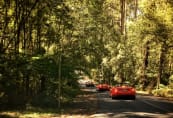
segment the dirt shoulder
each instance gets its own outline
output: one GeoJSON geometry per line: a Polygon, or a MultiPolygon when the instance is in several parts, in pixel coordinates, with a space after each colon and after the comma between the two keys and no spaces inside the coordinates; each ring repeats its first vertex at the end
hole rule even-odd
{"type": "Polygon", "coordinates": [[[66,107],[62,107],[61,109],[61,113],[59,113],[58,109],[54,109],[49,111],[48,110],[44,111],[40,110],[25,111],[6,111],[0,112],[0,117],[3,118],[91,118],[91,115],[95,113],[97,109],[97,94],[95,90],[96,89],[90,89],[85,88],[87,89],[82,89],[82,93],[76,97],[72,103],[66,104],[66,107]]]}
{"type": "Polygon", "coordinates": [[[157,96],[150,93],[146,91],[137,91],[138,96],[139,95],[148,96],[155,97],[155,99],[165,100],[172,101],[173,101],[173,97],[167,97],[157,96]]]}
{"type": "Polygon", "coordinates": [[[73,103],[68,106],[68,108],[64,109],[64,112],[63,110],[61,116],[76,116],[75,118],[78,116],[88,117],[92,114],[96,113],[97,107],[97,101],[96,92],[92,91],[90,90],[92,89],[82,89],[83,93],[83,94],[76,97],[73,103]]]}

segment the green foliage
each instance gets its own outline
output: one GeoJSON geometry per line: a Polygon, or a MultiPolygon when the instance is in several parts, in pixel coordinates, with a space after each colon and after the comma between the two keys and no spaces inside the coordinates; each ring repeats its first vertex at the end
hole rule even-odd
{"type": "Polygon", "coordinates": [[[33,57],[31,62],[31,66],[32,70],[41,75],[43,74],[44,75],[48,77],[49,78],[56,78],[57,76],[58,66],[57,66],[55,61],[52,59],[48,57],[38,57],[38,59],[34,59],[37,57],[33,57]]]}
{"type": "Polygon", "coordinates": [[[105,82],[115,83],[114,77],[118,76],[123,81],[128,81],[134,84],[138,84],[144,88],[154,88],[154,86],[161,84],[172,86],[172,81],[170,76],[173,72],[172,67],[173,54],[172,45],[173,40],[172,36],[173,32],[172,28],[173,26],[173,5],[171,0],[138,0],[138,5],[135,0],[130,0],[126,1],[126,10],[122,11],[121,7],[122,1],[108,0],[87,0],[83,1],[79,0],[45,0],[41,1],[37,0],[33,1],[34,0],[14,0],[16,1],[9,0],[1,2],[0,7],[0,37],[0,100],[13,98],[18,95],[24,95],[24,102],[29,102],[35,95],[34,103],[41,105],[42,104],[53,106],[54,102],[56,104],[59,93],[59,86],[61,90],[61,96],[64,101],[72,100],[78,93],[80,88],[78,86],[77,79],[80,75],[75,71],[81,71],[86,74],[91,78],[98,80],[101,75],[105,82]],[[40,97],[45,97],[45,99],[39,103],[40,97]],[[125,32],[122,32],[122,26],[125,25],[125,32]],[[126,15],[123,20],[120,16],[122,14],[126,15]],[[155,79],[157,75],[160,79],[155,79]]]}
{"type": "Polygon", "coordinates": [[[160,84],[160,88],[159,89],[155,89],[152,91],[152,95],[153,94],[157,96],[166,97],[172,97],[173,95],[173,90],[170,88],[169,88],[166,86],[162,84],[160,84]]]}
{"type": "MultiPolygon", "coordinates": [[[[146,81],[148,81],[148,77],[144,75],[148,75],[148,73],[152,73],[154,75],[160,75],[159,79],[161,83],[167,85],[169,80],[169,74],[171,70],[168,69],[170,63],[168,57],[172,54],[168,51],[171,51],[172,44],[170,43],[172,40],[171,36],[173,30],[172,29],[172,7],[170,3],[165,0],[159,1],[160,0],[151,1],[143,0],[139,2],[139,15],[137,19],[134,20],[136,21],[128,23],[129,29],[129,37],[135,47],[133,51],[135,55],[137,60],[136,64],[137,70],[141,71],[141,77],[145,77],[147,78],[142,78],[146,81]],[[140,69],[141,67],[142,65],[142,69],[140,69]]],[[[159,84],[159,81],[156,81],[154,85],[159,84]]],[[[154,84],[148,83],[145,87],[149,85],[153,85],[154,84]]]]}
{"type": "Polygon", "coordinates": [[[50,108],[57,108],[58,107],[58,103],[57,98],[51,95],[47,95],[46,93],[40,93],[39,95],[35,96],[32,100],[30,104],[35,107],[50,108]]]}
{"type": "Polygon", "coordinates": [[[62,90],[63,93],[61,94],[63,95],[62,102],[64,103],[68,103],[72,102],[75,97],[81,93],[81,92],[78,87],[75,87],[71,85],[71,86],[66,85],[66,86],[63,87],[62,90]]]}

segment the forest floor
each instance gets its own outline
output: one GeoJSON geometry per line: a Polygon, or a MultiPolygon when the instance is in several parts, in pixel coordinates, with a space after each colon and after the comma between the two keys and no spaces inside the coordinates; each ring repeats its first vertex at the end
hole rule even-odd
{"type": "Polygon", "coordinates": [[[75,101],[69,104],[65,106],[67,107],[62,108],[60,113],[57,109],[53,109],[39,110],[38,109],[34,111],[35,110],[29,111],[25,110],[19,111],[4,111],[0,112],[0,118],[91,118],[94,113],[96,112],[97,108],[97,101],[96,92],[92,91],[90,90],[92,89],[82,89],[83,93],[82,94],[77,96],[74,100],[75,101]]]}

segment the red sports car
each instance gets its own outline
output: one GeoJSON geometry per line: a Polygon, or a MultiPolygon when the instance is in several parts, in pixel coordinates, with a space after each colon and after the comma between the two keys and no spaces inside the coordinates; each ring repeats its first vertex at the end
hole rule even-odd
{"type": "Polygon", "coordinates": [[[111,87],[107,84],[99,84],[96,86],[96,90],[99,91],[108,91],[110,88],[111,87]]]}
{"type": "Polygon", "coordinates": [[[112,87],[111,88],[109,92],[111,98],[112,96],[112,99],[117,98],[125,98],[126,100],[126,98],[130,99],[128,98],[135,100],[136,98],[136,92],[135,88],[131,86],[128,84],[122,84],[112,87]]]}

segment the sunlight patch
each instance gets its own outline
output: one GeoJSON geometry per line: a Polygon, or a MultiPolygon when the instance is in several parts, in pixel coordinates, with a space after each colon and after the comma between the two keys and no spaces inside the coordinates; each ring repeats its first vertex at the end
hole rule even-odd
{"type": "MultiPolygon", "coordinates": [[[[85,115],[61,115],[61,117],[59,118],[89,118],[89,116],[85,115]]],[[[53,118],[55,118],[54,116],[53,118]]],[[[58,118],[58,117],[57,116],[57,118],[58,118]]]]}
{"type": "Polygon", "coordinates": [[[124,112],[120,113],[100,113],[91,115],[89,118],[117,118],[124,117],[122,118],[137,117],[147,117],[158,118],[159,117],[164,118],[168,118],[173,117],[173,114],[165,114],[165,115],[157,113],[152,113],[138,112],[124,112]]]}

